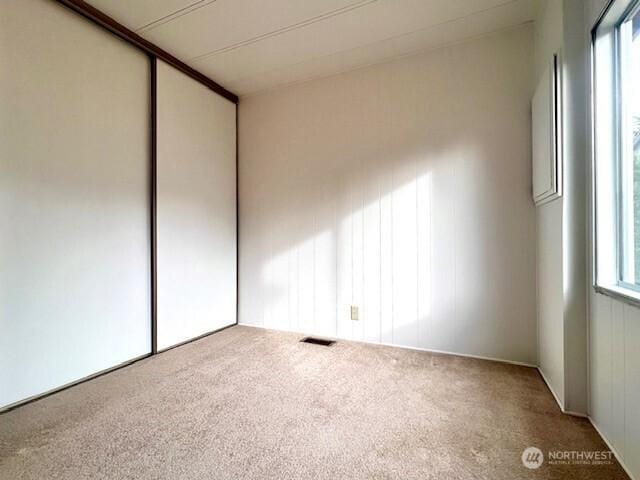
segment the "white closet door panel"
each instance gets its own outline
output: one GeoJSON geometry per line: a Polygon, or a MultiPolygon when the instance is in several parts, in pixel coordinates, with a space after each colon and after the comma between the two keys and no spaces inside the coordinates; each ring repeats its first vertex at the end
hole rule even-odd
{"type": "Polygon", "coordinates": [[[149,77],[148,56],[56,3],[45,0],[3,0],[0,17],[0,167],[0,408],[48,391],[150,352],[150,332],[149,77]]]}
{"type": "Polygon", "coordinates": [[[160,60],[157,66],[157,158],[158,348],[163,349],[236,322],[236,112],[235,105],[160,60]]]}

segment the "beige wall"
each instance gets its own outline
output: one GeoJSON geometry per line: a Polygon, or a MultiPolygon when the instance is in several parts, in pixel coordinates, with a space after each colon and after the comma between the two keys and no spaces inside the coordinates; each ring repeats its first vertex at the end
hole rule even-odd
{"type": "Polygon", "coordinates": [[[536,216],[537,238],[538,354],[540,370],[563,410],[586,416],[588,399],[587,386],[587,271],[586,238],[587,200],[586,175],[587,157],[584,140],[586,133],[586,104],[585,100],[587,68],[587,37],[584,30],[584,3],[580,0],[548,0],[542,4],[536,24],[535,58],[537,81],[554,53],[559,53],[562,76],[562,109],[563,193],[562,197],[537,208],[536,216]]]}
{"type": "Polygon", "coordinates": [[[586,415],[588,407],[588,290],[587,279],[588,275],[586,238],[587,234],[587,175],[588,156],[585,141],[588,129],[586,119],[588,103],[585,99],[588,71],[588,37],[584,29],[584,2],[580,0],[563,0],[563,102],[564,106],[563,125],[564,182],[563,245],[564,252],[563,269],[565,396],[564,407],[566,411],[586,415]]]}
{"type": "MultiPolygon", "coordinates": [[[[564,310],[563,287],[563,198],[559,198],[536,208],[536,252],[537,266],[536,271],[538,338],[538,361],[539,367],[547,383],[560,404],[564,408],[565,395],[564,370],[564,310]]],[[[535,72],[534,77],[537,84],[553,54],[561,52],[563,35],[563,9],[562,0],[548,0],[541,3],[539,15],[535,24],[535,72]]]]}
{"type": "Polygon", "coordinates": [[[240,99],[240,323],[524,362],[536,364],[535,275],[535,213],[531,199],[530,158],[530,103],[533,81],[533,27],[526,25],[458,45],[292,87],[240,99]],[[360,307],[360,321],[350,321],[349,305],[360,307]]]}

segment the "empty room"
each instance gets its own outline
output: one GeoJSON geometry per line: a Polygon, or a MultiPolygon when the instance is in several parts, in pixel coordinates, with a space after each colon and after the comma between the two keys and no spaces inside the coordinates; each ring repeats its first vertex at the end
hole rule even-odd
{"type": "Polygon", "coordinates": [[[0,0],[0,480],[154,479],[623,480],[640,480],[640,0],[0,0]]]}

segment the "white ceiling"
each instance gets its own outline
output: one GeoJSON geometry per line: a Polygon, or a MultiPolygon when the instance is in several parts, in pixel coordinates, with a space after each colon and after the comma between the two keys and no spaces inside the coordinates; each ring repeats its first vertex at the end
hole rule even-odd
{"type": "Polygon", "coordinates": [[[244,95],[275,87],[329,75],[466,39],[534,20],[539,0],[134,0],[88,0],[91,4],[238,95],[244,95]]]}

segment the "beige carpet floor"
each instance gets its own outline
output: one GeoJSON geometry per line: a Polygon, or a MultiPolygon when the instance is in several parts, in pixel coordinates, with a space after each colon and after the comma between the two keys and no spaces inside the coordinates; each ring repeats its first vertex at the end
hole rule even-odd
{"type": "Polygon", "coordinates": [[[546,454],[549,450],[606,451],[606,446],[587,420],[563,415],[535,369],[493,362],[342,341],[330,347],[299,343],[300,335],[235,326],[216,334],[153,357],[4,414],[0,415],[0,480],[33,479],[409,479],[627,479],[619,465],[544,465],[536,470],[527,470],[520,460],[524,448],[535,445],[546,454]]]}

